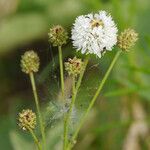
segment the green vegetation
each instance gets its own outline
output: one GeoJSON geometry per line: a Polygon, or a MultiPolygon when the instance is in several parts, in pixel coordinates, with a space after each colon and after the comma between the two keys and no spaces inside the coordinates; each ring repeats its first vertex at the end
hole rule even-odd
{"type": "MultiPolygon", "coordinates": [[[[131,49],[130,53],[121,54],[102,91],[88,117],[84,126],[81,130],[76,144],[74,150],[119,150],[121,149],[128,150],[127,147],[138,143],[141,150],[146,150],[150,149],[150,134],[147,132],[150,125],[150,119],[149,115],[150,111],[150,58],[150,30],[149,26],[150,22],[149,16],[150,8],[150,0],[71,0],[10,0],[4,1],[0,0],[0,34],[0,124],[0,145],[3,150],[21,150],[36,149],[32,142],[32,138],[27,132],[23,132],[18,128],[16,119],[18,114],[23,109],[30,108],[35,111],[34,103],[31,86],[28,77],[21,72],[20,63],[21,56],[26,50],[35,49],[40,56],[41,62],[39,73],[35,75],[40,102],[42,115],[45,116],[47,135],[46,141],[48,149],[59,150],[59,146],[63,129],[63,123],[60,118],[62,118],[61,105],[62,104],[60,90],[61,85],[59,67],[59,54],[57,48],[53,48],[48,42],[48,33],[51,26],[59,24],[63,25],[68,31],[70,37],[70,31],[75,18],[79,15],[105,10],[109,11],[117,23],[119,30],[130,27],[135,29],[139,34],[139,40],[135,47],[131,49]],[[135,138],[131,139],[131,135],[132,126],[135,129],[134,134],[135,138]],[[136,127],[139,125],[141,128],[136,127]],[[138,142],[136,139],[137,134],[138,142]]],[[[98,87],[100,82],[108,68],[118,49],[116,47],[113,52],[105,54],[100,60],[93,55],[89,63],[75,102],[77,107],[80,111],[75,115],[71,114],[74,122],[72,124],[74,128],[78,120],[87,108],[90,101],[98,87]]],[[[76,53],[72,46],[70,39],[68,44],[63,47],[63,59],[67,60],[68,57],[73,57],[76,53]]],[[[68,97],[70,93],[70,83],[68,78],[66,82],[67,92],[68,97]]],[[[40,136],[40,128],[39,126],[36,135],[40,136]]],[[[77,56],[86,57],[77,52],[77,56]]],[[[74,129],[71,129],[70,132],[71,134],[74,129]]]]}

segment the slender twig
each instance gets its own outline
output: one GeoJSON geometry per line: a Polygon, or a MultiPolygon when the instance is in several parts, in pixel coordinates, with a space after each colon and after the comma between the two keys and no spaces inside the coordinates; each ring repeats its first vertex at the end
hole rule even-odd
{"type": "Polygon", "coordinates": [[[72,79],[73,80],[72,83],[72,99],[70,104],[69,111],[66,116],[66,118],[64,124],[64,130],[65,128],[64,133],[64,137],[65,141],[64,139],[65,145],[64,143],[65,147],[64,145],[65,150],[68,143],[68,132],[69,128],[68,130],[69,126],[69,121],[71,117],[71,115],[75,101],[75,92],[76,94],[75,85],[75,76],[73,76],[72,79]]]}
{"type": "Polygon", "coordinates": [[[61,88],[63,100],[64,100],[64,81],[63,68],[63,63],[62,54],[62,50],[61,46],[58,46],[59,56],[60,72],[61,82],[61,88]]]}
{"type": "Polygon", "coordinates": [[[30,132],[34,140],[34,141],[38,148],[38,150],[42,150],[41,144],[40,143],[38,139],[32,129],[28,128],[28,129],[30,132]]]}
{"type": "Polygon", "coordinates": [[[112,69],[119,56],[121,52],[122,51],[118,51],[112,61],[109,67],[102,80],[94,96],[90,102],[89,106],[88,107],[80,121],[78,126],[75,132],[72,137],[71,141],[68,145],[67,150],[69,150],[73,147],[72,143],[74,143],[73,140],[74,142],[76,138],[78,134],[78,133],[80,130],[89,112],[94,104],[102,89],[112,69]]]}
{"type": "Polygon", "coordinates": [[[43,142],[43,146],[44,150],[45,148],[46,144],[45,146],[46,142],[45,139],[44,124],[40,110],[39,102],[36,86],[34,76],[34,75],[31,71],[30,76],[30,77],[32,88],[35,101],[37,112],[39,120],[41,133],[43,142]]]}

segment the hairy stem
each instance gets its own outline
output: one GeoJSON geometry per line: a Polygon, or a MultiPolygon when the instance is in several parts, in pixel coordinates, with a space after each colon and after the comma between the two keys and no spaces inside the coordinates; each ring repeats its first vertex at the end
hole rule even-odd
{"type": "MultiPolygon", "coordinates": [[[[73,91],[72,94],[73,92],[72,96],[73,94],[72,99],[72,108],[73,106],[73,105],[75,101],[77,94],[78,90],[80,87],[84,73],[86,69],[87,64],[88,64],[89,59],[87,56],[84,61],[83,68],[80,74],[77,84],[76,88],[75,85],[75,80],[73,76],[73,88],[72,86],[73,91]]],[[[64,148],[65,150],[68,143],[67,139],[68,127],[68,122],[70,117],[69,116],[66,116],[65,120],[64,118],[64,141],[65,145],[64,143],[64,148]]],[[[72,111],[72,109],[71,107],[70,110],[68,115],[70,115],[72,111]]]]}
{"type": "Polygon", "coordinates": [[[109,75],[115,63],[120,55],[121,51],[118,51],[112,61],[109,67],[102,80],[96,92],[89,105],[83,116],[80,121],[78,126],[74,134],[73,135],[72,139],[71,141],[73,142],[68,144],[67,150],[69,150],[73,147],[72,143],[75,143],[72,141],[75,141],[76,138],[86,118],[89,112],[94,104],[102,89],[105,83],[106,82],[109,75]]]}
{"type": "Polygon", "coordinates": [[[71,117],[71,115],[75,101],[75,96],[76,92],[75,87],[75,76],[72,77],[73,82],[72,80],[73,84],[72,82],[72,98],[68,113],[67,112],[66,118],[64,124],[64,137],[65,141],[64,139],[65,144],[64,148],[66,149],[66,147],[68,143],[68,132],[69,128],[68,130],[69,126],[69,121],[71,117]]]}
{"type": "Polygon", "coordinates": [[[35,101],[37,112],[39,120],[41,133],[43,142],[43,146],[44,150],[46,145],[44,144],[46,144],[45,139],[44,124],[40,110],[39,102],[36,86],[34,76],[34,75],[31,71],[30,76],[30,77],[32,88],[35,101]]]}

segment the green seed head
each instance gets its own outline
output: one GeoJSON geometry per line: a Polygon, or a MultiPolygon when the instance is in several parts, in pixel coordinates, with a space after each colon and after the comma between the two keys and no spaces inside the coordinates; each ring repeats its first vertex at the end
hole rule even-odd
{"type": "Polygon", "coordinates": [[[81,71],[83,67],[83,63],[81,59],[74,57],[73,59],[69,58],[67,63],[66,61],[65,64],[65,69],[68,73],[70,75],[78,76],[76,75],[80,74],[81,71]]]}
{"type": "Polygon", "coordinates": [[[67,43],[68,38],[68,34],[62,26],[58,25],[55,26],[51,28],[50,29],[49,33],[48,33],[50,44],[51,42],[53,46],[61,46],[67,43]]]}
{"type": "Polygon", "coordinates": [[[118,47],[122,49],[124,51],[128,51],[133,45],[134,47],[134,45],[138,39],[138,33],[137,33],[132,29],[127,29],[123,31],[118,37],[118,47]]]}
{"type": "Polygon", "coordinates": [[[38,72],[40,63],[40,60],[37,54],[37,53],[32,50],[28,51],[27,50],[24,54],[23,56],[22,54],[21,61],[21,65],[22,71],[26,73],[27,74],[31,73],[32,72],[38,72]]]}
{"type": "Polygon", "coordinates": [[[22,110],[21,114],[20,112],[19,114],[19,118],[18,119],[19,123],[18,124],[21,129],[25,131],[31,129],[35,129],[36,123],[36,114],[31,111],[33,110],[27,109],[26,110],[22,110]]]}

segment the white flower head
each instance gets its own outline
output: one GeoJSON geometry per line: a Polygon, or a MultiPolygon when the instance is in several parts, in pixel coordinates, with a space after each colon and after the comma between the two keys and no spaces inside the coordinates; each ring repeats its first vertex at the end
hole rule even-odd
{"type": "Polygon", "coordinates": [[[81,53],[91,54],[95,54],[99,57],[101,57],[104,52],[105,54],[106,50],[111,51],[113,47],[117,42],[117,34],[118,30],[111,16],[104,11],[99,11],[99,13],[94,14],[92,13],[87,15],[83,15],[76,18],[72,31],[72,35],[73,45],[77,50],[77,51],[81,50],[81,53]]]}

